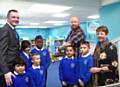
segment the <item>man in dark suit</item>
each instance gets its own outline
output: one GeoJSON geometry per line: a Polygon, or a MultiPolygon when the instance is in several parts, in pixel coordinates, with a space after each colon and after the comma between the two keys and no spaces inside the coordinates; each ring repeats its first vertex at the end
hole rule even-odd
{"type": "Polygon", "coordinates": [[[13,67],[15,59],[19,54],[19,37],[15,29],[15,27],[19,22],[19,14],[17,10],[9,10],[7,16],[7,22],[2,28],[1,30],[0,28],[0,87],[5,87],[5,84],[10,85],[12,84],[11,76],[14,74],[12,74],[13,70],[13,67]]]}

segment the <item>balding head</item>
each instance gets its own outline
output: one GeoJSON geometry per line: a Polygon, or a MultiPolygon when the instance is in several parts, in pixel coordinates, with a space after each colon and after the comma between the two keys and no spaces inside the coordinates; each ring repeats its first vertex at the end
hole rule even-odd
{"type": "Polygon", "coordinates": [[[79,27],[79,20],[76,16],[72,16],[74,17],[71,17],[70,22],[71,20],[71,26],[72,30],[77,30],[79,27]]]}

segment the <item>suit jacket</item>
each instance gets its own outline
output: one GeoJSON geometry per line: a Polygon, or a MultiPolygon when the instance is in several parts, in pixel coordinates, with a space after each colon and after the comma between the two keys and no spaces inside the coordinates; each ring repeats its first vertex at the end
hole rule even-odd
{"type": "Polygon", "coordinates": [[[10,71],[12,71],[15,59],[19,54],[19,42],[18,38],[17,38],[15,33],[13,29],[7,24],[5,24],[1,30],[0,28],[0,72],[2,72],[4,74],[10,71]]]}

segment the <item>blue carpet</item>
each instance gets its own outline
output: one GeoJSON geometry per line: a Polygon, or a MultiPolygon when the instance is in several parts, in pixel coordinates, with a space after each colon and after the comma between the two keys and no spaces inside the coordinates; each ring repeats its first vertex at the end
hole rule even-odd
{"type": "Polygon", "coordinates": [[[54,62],[56,63],[51,64],[49,68],[48,69],[48,74],[47,83],[47,87],[61,87],[61,84],[59,78],[59,62],[54,62]]]}

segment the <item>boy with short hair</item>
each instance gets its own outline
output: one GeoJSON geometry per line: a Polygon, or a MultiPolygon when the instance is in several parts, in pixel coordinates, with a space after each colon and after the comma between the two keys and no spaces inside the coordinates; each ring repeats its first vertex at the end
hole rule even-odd
{"type": "Polygon", "coordinates": [[[11,86],[6,86],[9,87],[34,87],[33,79],[31,77],[29,73],[25,72],[26,65],[25,60],[20,57],[18,57],[15,59],[14,68],[14,77],[13,75],[12,80],[13,82],[11,86]]]}
{"type": "Polygon", "coordinates": [[[44,67],[40,66],[40,63],[41,59],[39,54],[35,53],[33,54],[32,55],[32,64],[33,62],[31,69],[30,67],[29,72],[31,75],[35,84],[35,87],[44,87],[45,81],[45,71],[44,67]]]}
{"type": "Polygon", "coordinates": [[[79,70],[79,83],[80,87],[90,87],[88,86],[87,86],[91,78],[91,74],[92,75],[90,71],[90,70],[93,66],[93,59],[92,54],[91,56],[89,49],[90,51],[90,46],[88,41],[83,41],[80,45],[80,49],[81,55],[79,59],[78,58],[79,66],[78,64],[79,70]]]}
{"type": "Polygon", "coordinates": [[[78,82],[78,80],[77,76],[78,78],[77,73],[77,58],[74,57],[75,53],[75,52],[74,48],[70,45],[66,47],[66,56],[60,61],[59,70],[59,75],[62,86],[63,87],[79,87],[77,86],[78,82]]]}

